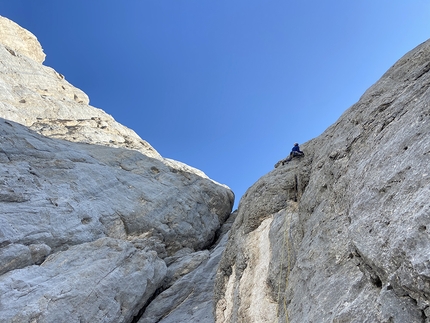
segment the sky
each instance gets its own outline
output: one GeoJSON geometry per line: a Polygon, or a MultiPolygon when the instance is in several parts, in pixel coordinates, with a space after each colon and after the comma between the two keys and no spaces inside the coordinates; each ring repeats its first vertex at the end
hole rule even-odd
{"type": "Polygon", "coordinates": [[[262,176],[272,170],[275,163],[289,154],[294,142],[302,144],[320,135],[402,56],[430,37],[430,0],[365,0],[355,1],[325,0],[90,0],[61,1],[57,0],[0,0],[0,15],[8,18],[30,31],[38,38],[47,56],[44,63],[65,76],[66,80],[89,95],[91,105],[105,111],[147,141],[164,157],[178,160],[203,171],[215,181],[228,185],[236,195],[235,209],[244,192],[262,176]]]}

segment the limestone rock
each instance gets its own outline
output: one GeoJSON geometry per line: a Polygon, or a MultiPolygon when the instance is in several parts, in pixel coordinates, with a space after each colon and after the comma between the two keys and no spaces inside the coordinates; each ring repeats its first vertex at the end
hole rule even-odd
{"type": "Polygon", "coordinates": [[[180,272],[184,274],[174,282],[171,287],[165,290],[160,294],[146,307],[144,312],[138,323],[169,323],[184,322],[207,323],[214,322],[215,318],[213,309],[214,289],[214,283],[217,267],[226,244],[230,227],[237,213],[233,213],[229,219],[223,226],[220,231],[220,236],[215,246],[211,252],[204,253],[200,252],[195,254],[187,253],[183,255],[178,254],[169,261],[175,261],[182,269],[180,272]],[[193,267],[199,263],[195,269],[189,267],[190,263],[193,267]],[[187,258],[192,258],[194,261],[187,261],[187,258]]]}
{"type": "Polygon", "coordinates": [[[6,18],[0,17],[0,59],[3,63],[0,68],[0,95],[2,99],[0,103],[0,117],[20,123],[29,127],[46,136],[79,142],[104,145],[114,147],[124,147],[140,151],[150,157],[163,159],[150,144],[143,140],[132,130],[116,122],[113,117],[101,110],[90,106],[88,96],[82,91],[74,87],[66,81],[64,76],[51,68],[42,65],[44,55],[38,41],[32,34],[6,18]]]}
{"type": "Polygon", "coordinates": [[[130,322],[137,312],[154,292],[166,272],[165,263],[153,252],[148,252],[135,249],[132,244],[124,241],[108,238],[102,238],[95,241],[74,246],[65,251],[52,255],[40,266],[30,266],[23,269],[12,271],[5,275],[0,276],[0,310],[2,322],[63,322],[67,323],[76,322],[130,322]]]}
{"type": "Polygon", "coordinates": [[[170,288],[210,259],[208,249],[216,239],[216,232],[230,215],[234,196],[229,188],[210,179],[201,171],[179,162],[161,157],[149,144],[101,110],[91,107],[85,93],[69,84],[62,75],[43,65],[36,54],[41,48],[27,32],[8,20],[0,17],[0,98],[0,251],[0,322],[131,322],[138,319],[142,311],[158,293],[170,288]]]}
{"type": "Polygon", "coordinates": [[[230,233],[230,238],[220,263],[216,281],[216,322],[420,322],[430,322],[430,295],[429,264],[430,236],[429,231],[430,209],[430,136],[430,40],[408,53],[401,59],[323,134],[300,146],[307,156],[277,167],[257,181],[240,200],[237,218],[230,233]]]}
{"type": "MultiPolygon", "coordinates": [[[[0,119],[0,170],[3,175],[1,182],[0,245],[0,283],[2,292],[0,296],[0,316],[8,318],[4,322],[29,322],[32,317],[40,317],[39,322],[55,322],[60,312],[65,321],[81,320],[95,322],[130,322],[130,317],[135,316],[146,301],[137,301],[127,307],[128,314],[123,317],[118,314],[109,314],[110,320],[100,319],[103,311],[95,313],[81,307],[80,302],[74,303],[65,309],[66,303],[51,308],[39,307],[42,293],[47,302],[59,297],[58,284],[71,292],[71,298],[84,301],[89,294],[76,295],[79,284],[99,286],[99,270],[94,269],[93,283],[80,280],[66,271],[60,276],[62,261],[53,262],[57,254],[63,254],[71,262],[81,262],[79,256],[84,252],[76,246],[87,248],[92,242],[103,241],[108,237],[125,241],[134,248],[138,248],[164,258],[184,248],[188,250],[199,250],[210,245],[215,237],[215,232],[230,213],[234,197],[228,189],[193,173],[180,172],[167,166],[160,161],[131,150],[81,144],[43,137],[16,123],[0,119]],[[13,293],[15,288],[10,281],[20,281],[26,288],[27,299],[13,293]],[[48,261],[52,270],[47,273],[35,265],[45,266],[48,261]],[[24,303],[30,307],[28,314],[19,314],[24,303]],[[61,277],[56,280],[49,279],[51,275],[61,277]],[[76,251],[68,253],[71,248],[76,251]]],[[[184,271],[189,272],[199,264],[192,259],[177,266],[172,265],[167,276],[167,270],[159,271],[156,280],[147,282],[154,286],[147,292],[141,289],[135,293],[144,292],[146,300],[159,288],[168,288],[184,271]],[[165,285],[166,279],[171,282],[165,285]]],[[[111,286],[112,282],[108,280],[104,297],[115,298],[115,293],[123,294],[122,290],[111,286]]],[[[84,254],[88,262],[96,262],[101,253],[96,247],[84,254]]],[[[156,257],[147,267],[158,266],[160,259],[156,257]]],[[[132,275],[132,270],[142,271],[140,266],[124,269],[132,275]]],[[[114,282],[129,290],[131,285],[114,282]]],[[[196,252],[204,256],[199,262],[207,258],[207,252],[196,252]]],[[[103,301],[103,308],[112,301],[103,301]]],[[[81,273],[86,278],[90,273],[81,273]]]]}
{"type": "Polygon", "coordinates": [[[89,105],[89,97],[81,90],[76,88],[66,81],[65,76],[52,69],[41,64],[42,60],[35,58],[37,51],[42,49],[33,35],[8,19],[0,16],[0,60],[4,63],[0,67],[0,117],[23,124],[45,136],[77,142],[115,147],[121,147],[136,150],[150,157],[161,160],[168,166],[183,171],[197,174],[202,177],[208,178],[202,171],[177,161],[163,158],[149,143],[142,139],[132,130],[115,121],[113,117],[109,115],[102,110],[89,105]],[[31,53],[25,56],[16,53],[31,53]],[[16,41],[19,45],[13,45],[16,41]]]}
{"type": "Polygon", "coordinates": [[[222,186],[192,173],[178,172],[159,161],[131,150],[73,143],[42,137],[18,124],[0,119],[1,152],[2,192],[0,203],[2,204],[0,244],[45,244],[54,250],[108,236],[121,239],[153,238],[161,240],[170,254],[185,247],[198,250],[210,244],[216,231],[229,215],[233,200],[233,193],[222,186]]]}
{"type": "Polygon", "coordinates": [[[30,32],[24,29],[18,25],[14,22],[4,17],[0,16],[0,42],[5,45],[10,54],[14,56],[24,55],[41,64],[44,60],[46,55],[45,55],[41,46],[36,37],[30,32]]]}

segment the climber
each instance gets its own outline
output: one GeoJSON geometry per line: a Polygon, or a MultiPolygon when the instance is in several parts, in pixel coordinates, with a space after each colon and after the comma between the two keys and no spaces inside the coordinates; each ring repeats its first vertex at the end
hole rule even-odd
{"type": "Polygon", "coordinates": [[[294,145],[288,157],[280,161],[276,164],[275,163],[275,167],[276,169],[279,165],[283,165],[288,162],[292,160],[293,157],[300,157],[304,156],[304,153],[301,151],[298,143],[294,143],[294,145]]]}
{"type": "Polygon", "coordinates": [[[304,156],[304,154],[301,150],[300,152],[299,144],[298,143],[294,143],[294,145],[290,153],[290,158],[291,156],[290,161],[292,157],[299,156],[304,156]]]}

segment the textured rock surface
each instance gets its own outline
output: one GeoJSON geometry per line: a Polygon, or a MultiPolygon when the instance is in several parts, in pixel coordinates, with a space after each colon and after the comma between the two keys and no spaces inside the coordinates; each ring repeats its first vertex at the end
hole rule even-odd
{"type": "Polygon", "coordinates": [[[0,17],[0,133],[0,280],[0,322],[135,322],[155,295],[175,285],[176,281],[210,258],[208,249],[216,238],[216,233],[230,214],[234,197],[230,189],[211,180],[202,172],[177,161],[162,158],[149,144],[101,110],[89,106],[87,95],[66,82],[62,75],[40,64],[42,50],[35,37],[7,19],[0,17]]]}
{"type": "Polygon", "coordinates": [[[408,53],[400,60],[323,134],[301,146],[306,156],[278,167],[255,183],[241,200],[235,222],[217,274],[216,287],[216,322],[430,322],[430,167],[430,40],[408,53]]]}
{"type": "Polygon", "coordinates": [[[90,106],[88,96],[82,91],[74,87],[66,81],[65,77],[51,68],[41,65],[44,55],[41,47],[36,38],[30,33],[4,17],[0,17],[0,60],[5,63],[0,66],[0,117],[23,124],[44,135],[73,141],[105,145],[115,147],[125,147],[137,150],[151,157],[161,159],[160,155],[147,142],[143,140],[133,131],[116,122],[112,117],[101,110],[90,106]]]}
{"type": "Polygon", "coordinates": [[[61,74],[41,64],[44,54],[35,37],[7,19],[0,18],[0,164],[0,322],[155,322],[337,322],[430,322],[430,137],[430,41],[419,46],[400,60],[323,134],[301,146],[307,156],[281,165],[255,183],[241,200],[236,218],[228,235],[221,226],[231,211],[234,196],[229,189],[210,180],[200,171],[178,162],[162,158],[150,145],[102,111],[88,105],[88,96],[68,83],[61,74]],[[220,234],[216,247],[211,246],[220,234]]]}
{"type": "Polygon", "coordinates": [[[155,291],[166,272],[166,265],[155,253],[136,249],[131,243],[111,238],[102,238],[94,242],[86,243],[71,247],[66,251],[59,252],[50,256],[39,266],[31,266],[12,271],[0,277],[0,285],[1,301],[0,310],[2,322],[130,322],[133,317],[155,291]]]}
{"type": "Polygon", "coordinates": [[[43,63],[46,55],[44,53],[36,37],[30,32],[24,29],[18,25],[14,22],[4,17],[0,16],[0,38],[1,42],[13,56],[17,56],[20,54],[24,55],[39,63],[43,63]]]}
{"type": "MultiPolygon", "coordinates": [[[[230,227],[237,213],[233,213],[229,220],[225,223],[220,231],[226,233],[220,233],[220,238],[211,252],[200,252],[183,256],[173,257],[167,262],[174,261],[183,269],[174,271],[176,275],[181,274],[172,286],[164,291],[153,300],[146,309],[138,323],[151,323],[155,322],[164,323],[190,322],[199,323],[209,323],[215,321],[213,309],[214,289],[214,283],[217,267],[226,244],[230,227]],[[194,261],[188,261],[187,258],[192,258],[194,261]]],[[[166,277],[170,283],[172,275],[168,273],[166,277]]],[[[174,268],[177,266],[169,266],[169,268],[174,268]]]]}
{"type": "Polygon", "coordinates": [[[0,201],[2,205],[0,236],[0,244],[25,244],[43,243],[55,250],[107,236],[114,238],[154,239],[164,244],[169,254],[185,247],[198,250],[211,243],[217,230],[231,211],[232,193],[223,187],[191,173],[180,172],[167,166],[160,161],[131,150],[66,142],[43,137],[15,123],[2,120],[0,124],[0,135],[2,139],[0,168],[3,175],[1,184],[2,192],[0,201]]]}
{"type": "MultiPolygon", "coordinates": [[[[143,155],[138,151],[74,143],[43,137],[12,121],[0,120],[1,151],[0,156],[0,170],[3,175],[1,183],[0,246],[1,273],[0,314],[7,318],[6,322],[29,322],[30,318],[37,317],[40,322],[56,322],[56,317],[65,311],[64,322],[76,320],[80,317],[85,321],[103,321],[100,315],[108,315],[110,322],[128,322],[157,288],[163,288],[167,269],[159,271],[159,260],[182,249],[194,251],[210,246],[215,237],[215,233],[231,211],[233,197],[230,191],[208,179],[168,167],[160,161],[143,155]],[[96,312],[79,311],[76,307],[91,295],[84,292],[77,295],[75,289],[88,285],[99,286],[100,271],[96,266],[81,275],[90,281],[82,282],[69,272],[86,268],[63,268],[63,260],[81,263],[82,250],[71,246],[82,245],[86,251],[90,242],[98,243],[107,237],[126,240],[133,250],[126,258],[136,255],[138,264],[124,268],[121,259],[111,269],[119,276],[125,270],[133,279],[140,280],[146,271],[156,270],[157,275],[148,280],[149,292],[143,287],[136,293],[145,292],[124,307],[116,297],[122,314],[106,314],[104,305],[96,312]],[[48,308],[41,304],[41,294],[49,301],[58,297],[59,281],[62,288],[71,291],[70,298],[78,300],[69,308],[65,309],[68,298],[60,305],[48,308]],[[156,251],[159,258],[149,261],[146,267],[151,268],[140,274],[141,254],[135,252],[135,248],[156,251]],[[24,298],[14,292],[16,288],[10,281],[22,281],[26,288],[24,298]],[[44,266],[49,259],[51,271],[43,271],[33,264],[44,266]],[[51,256],[43,262],[49,254],[57,255],[66,252],[63,258],[51,256]],[[23,306],[28,309],[20,317],[23,306]]],[[[107,304],[118,294],[126,293],[137,282],[126,276],[126,283],[106,281],[103,297],[110,299],[102,304],[107,304]],[[114,282],[116,287],[110,287],[114,282]]],[[[104,258],[99,249],[95,248],[85,256],[88,262],[97,262],[98,257],[104,258]]],[[[169,270],[170,284],[174,282],[183,266],[173,267],[169,270]]],[[[115,253],[115,248],[110,245],[105,254],[115,253]]]]}

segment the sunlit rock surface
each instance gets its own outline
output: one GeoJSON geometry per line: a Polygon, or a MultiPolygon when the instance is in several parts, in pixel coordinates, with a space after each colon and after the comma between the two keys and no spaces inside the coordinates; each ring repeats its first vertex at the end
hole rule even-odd
{"type": "Polygon", "coordinates": [[[236,220],[234,224],[218,270],[216,284],[216,322],[399,322],[430,322],[430,128],[430,40],[408,53],[402,58],[322,135],[302,145],[305,156],[279,166],[256,182],[241,199],[236,220]]]}
{"type": "Polygon", "coordinates": [[[43,63],[46,55],[44,53],[42,48],[35,35],[20,26],[14,22],[4,17],[0,16],[0,36],[1,42],[9,52],[13,56],[23,55],[30,58],[38,63],[43,63]]]}
{"type": "Polygon", "coordinates": [[[204,173],[180,162],[163,158],[147,143],[131,130],[121,125],[101,110],[88,105],[89,99],[83,92],[69,84],[62,75],[50,68],[42,65],[43,52],[35,37],[6,18],[0,17],[0,172],[0,306],[0,322],[136,322],[156,295],[174,286],[177,280],[210,258],[209,249],[218,237],[217,233],[230,214],[234,197],[230,189],[209,179],[204,173]]]}
{"type": "Polygon", "coordinates": [[[91,107],[85,93],[69,84],[61,74],[43,65],[44,54],[35,37],[7,19],[0,16],[0,165],[0,322],[131,322],[135,323],[212,322],[396,322],[430,322],[430,201],[430,72],[430,42],[423,43],[402,58],[322,135],[302,145],[305,156],[281,165],[257,181],[242,198],[237,212],[230,216],[234,195],[228,188],[211,180],[202,172],[179,162],[163,158],[147,143],[101,110],[91,107]]]}
{"type": "Polygon", "coordinates": [[[79,142],[104,145],[114,147],[124,147],[138,150],[150,157],[161,159],[160,155],[147,142],[143,140],[132,130],[116,122],[112,117],[101,110],[89,105],[89,99],[87,95],[67,82],[64,76],[53,69],[41,64],[45,57],[42,49],[35,36],[8,19],[0,16],[0,59],[4,64],[0,65],[0,91],[1,95],[0,108],[0,117],[20,123],[47,136],[79,142]]]}

